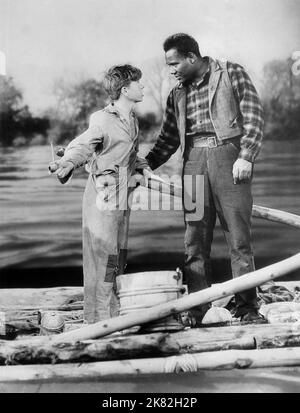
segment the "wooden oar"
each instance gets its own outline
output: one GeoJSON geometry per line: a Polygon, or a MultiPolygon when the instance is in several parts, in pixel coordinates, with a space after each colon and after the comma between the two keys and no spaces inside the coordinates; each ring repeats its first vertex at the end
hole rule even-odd
{"type": "Polygon", "coordinates": [[[95,338],[103,336],[137,325],[146,323],[185,311],[195,306],[202,305],[233,294],[253,288],[271,280],[275,279],[300,268],[300,253],[292,257],[258,270],[220,284],[216,284],[211,287],[168,302],[145,309],[143,311],[109,319],[72,331],[60,334],[51,338],[52,342],[57,342],[83,340],[95,338]]]}
{"type": "MultiPolygon", "coordinates": [[[[252,214],[254,217],[268,220],[293,226],[293,227],[300,228],[300,216],[284,211],[279,210],[260,206],[256,205],[253,205],[252,214]]],[[[148,183],[148,188],[158,191],[162,193],[167,194],[178,197],[182,198],[182,186],[167,182],[158,176],[159,175],[152,174],[151,179],[148,183]]],[[[141,180],[141,186],[146,184],[141,180]]]]}
{"type": "Polygon", "coordinates": [[[147,184],[145,181],[142,175],[135,175],[136,181],[140,183],[143,186],[161,193],[167,194],[178,197],[182,198],[182,186],[167,182],[157,175],[153,174],[151,174],[149,178],[147,184]]]}

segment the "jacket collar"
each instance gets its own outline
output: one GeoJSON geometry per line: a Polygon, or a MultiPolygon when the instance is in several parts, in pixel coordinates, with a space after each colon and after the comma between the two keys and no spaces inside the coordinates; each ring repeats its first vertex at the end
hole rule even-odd
{"type": "MultiPolygon", "coordinates": [[[[108,113],[114,114],[121,118],[123,118],[121,114],[114,104],[112,103],[108,104],[103,110],[108,113]]],[[[134,111],[135,110],[131,110],[130,114],[131,114],[135,119],[136,115],[134,111]]]]}
{"type": "Polygon", "coordinates": [[[210,57],[209,58],[209,62],[211,70],[211,72],[215,71],[222,70],[222,67],[220,65],[218,60],[215,60],[210,57]]]}
{"type": "MultiPolygon", "coordinates": [[[[210,73],[215,72],[222,69],[218,61],[216,60],[215,60],[209,56],[204,56],[203,59],[207,59],[208,60],[210,73]]],[[[186,88],[186,85],[182,83],[178,82],[175,87],[177,89],[179,89],[186,88]]]]}

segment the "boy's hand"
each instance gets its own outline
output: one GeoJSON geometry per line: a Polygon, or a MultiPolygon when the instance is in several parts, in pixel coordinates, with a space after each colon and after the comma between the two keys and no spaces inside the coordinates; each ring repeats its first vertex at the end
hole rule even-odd
{"type": "Polygon", "coordinates": [[[74,165],[72,162],[61,160],[57,160],[55,161],[50,163],[49,165],[49,169],[51,173],[55,173],[59,179],[63,178],[70,174],[70,172],[74,169],[74,165]]]}

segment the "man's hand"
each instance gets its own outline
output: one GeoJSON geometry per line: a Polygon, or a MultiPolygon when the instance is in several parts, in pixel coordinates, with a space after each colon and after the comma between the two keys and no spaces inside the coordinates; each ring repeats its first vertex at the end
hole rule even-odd
{"type": "Polygon", "coordinates": [[[74,169],[74,165],[72,162],[61,160],[57,160],[55,161],[50,163],[49,165],[49,169],[51,173],[55,173],[60,180],[70,174],[70,172],[74,169]]]}
{"type": "Polygon", "coordinates": [[[252,163],[246,160],[240,158],[238,159],[237,159],[233,165],[232,173],[233,175],[233,183],[236,184],[240,182],[249,182],[251,178],[252,174],[252,163]]]}

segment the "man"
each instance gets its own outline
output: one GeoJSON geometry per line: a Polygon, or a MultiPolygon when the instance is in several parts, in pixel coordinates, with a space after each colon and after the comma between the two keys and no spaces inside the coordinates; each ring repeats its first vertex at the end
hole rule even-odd
{"type": "MultiPolygon", "coordinates": [[[[215,61],[209,57],[201,57],[197,40],[186,34],[180,33],[168,37],[164,44],[166,62],[178,82],[169,95],[160,134],[155,145],[146,157],[150,167],[154,169],[165,163],[180,145],[183,158],[183,177],[192,176],[203,176],[204,211],[201,217],[184,208],[186,229],[185,236],[185,275],[190,294],[210,286],[210,253],[217,214],[229,247],[233,278],[255,270],[251,242],[251,216],[252,206],[251,183],[254,162],[260,148],[263,134],[263,116],[262,107],[256,91],[248,75],[240,65],[228,62],[215,61]]],[[[236,316],[247,322],[255,321],[259,318],[257,302],[256,289],[252,289],[236,295],[236,316]]],[[[192,308],[194,327],[200,324],[208,306],[192,308]]],[[[184,187],[185,193],[191,193],[191,188],[184,187]]]]}
{"type": "Polygon", "coordinates": [[[86,323],[93,323],[117,315],[118,305],[115,294],[116,282],[116,276],[123,273],[126,260],[130,207],[127,201],[130,194],[131,178],[136,169],[148,168],[147,162],[137,156],[138,148],[138,122],[134,111],[135,105],[143,100],[143,86],[140,81],[142,74],[140,70],[130,65],[122,65],[110,68],[105,75],[103,84],[112,102],[107,107],[92,114],[90,118],[89,127],[85,132],[70,142],[62,158],[50,164],[50,170],[55,173],[62,182],[72,173],[74,169],[88,162],[90,173],[85,190],[83,200],[83,262],[84,284],[84,319],[86,323]]]}

